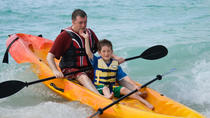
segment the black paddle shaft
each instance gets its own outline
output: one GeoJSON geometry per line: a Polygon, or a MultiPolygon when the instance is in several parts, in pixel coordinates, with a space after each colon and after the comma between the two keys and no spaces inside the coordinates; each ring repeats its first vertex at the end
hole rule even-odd
{"type": "Polygon", "coordinates": [[[131,57],[124,60],[126,61],[133,60],[134,59],[142,57],[140,56],[134,56],[136,57],[131,57]]]}

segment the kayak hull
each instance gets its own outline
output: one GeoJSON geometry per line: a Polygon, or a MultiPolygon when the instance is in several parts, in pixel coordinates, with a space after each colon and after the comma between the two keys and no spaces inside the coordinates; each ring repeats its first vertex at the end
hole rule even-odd
{"type": "MultiPolygon", "coordinates": [[[[147,91],[148,95],[146,100],[150,102],[155,108],[154,112],[149,109],[139,101],[127,98],[121,101],[120,103],[113,106],[104,111],[104,113],[99,117],[108,118],[129,118],[127,117],[137,118],[141,117],[142,118],[205,118],[204,116],[193,110],[165,96],[164,96],[157,92],[149,88],[144,88],[144,91],[147,91]]],[[[32,71],[37,74],[38,78],[41,79],[49,77],[54,76],[52,72],[47,63],[46,58],[48,52],[53,45],[53,41],[40,37],[21,33],[17,33],[19,34],[14,34],[10,36],[7,40],[7,47],[17,36],[19,39],[13,43],[9,50],[10,54],[17,63],[30,63],[32,71]]],[[[64,79],[54,79],[43,82],[46,86],[56,93],[71,101],[78,101],[91,107],[95,110],[102,108],[112,103],[113,101],[102,96],[94,93],[80,85],[81,84],[76,83],[72,80],[64,79]]],[[[55,60],[58,67],[59,60],[55,60]]]]}

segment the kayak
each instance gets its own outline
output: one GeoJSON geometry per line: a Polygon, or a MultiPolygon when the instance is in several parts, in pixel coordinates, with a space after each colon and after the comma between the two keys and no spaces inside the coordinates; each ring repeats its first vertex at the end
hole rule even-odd
{"type": "MultiPolygon", "coordinates": [[[[126,98],[119,102],[118,104],[114,105],[103,112],[100,116],[102,118],[161,118],[205,118],[204,116],[192,109],[165,96],[150,88],[146,87],[146,88],[142,89],[148,93],[147,101],[155,107],[154,111],[149,109],[144,105],[140,102],[134,99],[126,98]]],[[[36,36],[20,33],[10,35],[6,42],[7,47],[9,47],[9,53],[17,63],[30,63],[32,71],[37,75],[39,79],[43,79],[49,77],[54,76],[54,75],[48,65],[46,58],[48,52],[53,45],[53,41],[47,39],[39,36],[36,36]]],[[[66,78],[64,79],[57,78],[57,79],[48,80],[43,82],[47,87],[56,93],[62,96],[70,101],[79,101],[83,104],[85,104],[91,107],[95,110],[100,109],[98,108],[103,108],[112,103],[113,101],[95,93],[89,90],[82,86],[78,83],[72,80],[66,78]]],[[[55,59],[58,68],[59,60],[55,59]]],[[[136,83],[140,86],[142,84],[136,83]]]]}

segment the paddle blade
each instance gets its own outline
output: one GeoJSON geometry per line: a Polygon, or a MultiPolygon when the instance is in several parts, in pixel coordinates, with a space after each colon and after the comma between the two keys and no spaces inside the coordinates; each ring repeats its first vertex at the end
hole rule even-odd
{"type": "Polygon", "coordinates": [[[23,82],[15,80],[9,80],[11,81],[7,81],[0,83],[0,98],[8,97],[9,96],[14,94],[20,90],[24,87],[28,85],[27,84],[23,82]]]}
{"type": "Polygon", "coordinates": [[[154,46],[148,49],[141,54],[140,57],[144,59],[153,60],[161,58],[167,55],[168,53],[168,52],[167,48],[161,45],[157,45],[155,46],[154,46]]]}

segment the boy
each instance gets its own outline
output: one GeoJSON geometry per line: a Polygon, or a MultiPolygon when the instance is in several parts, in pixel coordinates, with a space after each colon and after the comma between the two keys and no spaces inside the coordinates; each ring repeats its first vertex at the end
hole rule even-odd
{"type": "MultiPolygon", "coordinates": [[[[119,86],[114,86],[116,82],[116,81],[120,81],[123,79],[130,83],[132,85],[137,89],[139,89],[139,86],[136,85],[134,81],[129,78],[123,71],[116,60],[112,58],[113,51],[111,42],[105,39],[98,42],[98,53],[100,56],[101,57],[96,57],[92,52],[90,49],[90,46],[88,38],[89,36],[87,32],[85,34],[83,31],[82,35],[85,39],[85,49],[89,59],[94,69],[94,83],[98,91],[102,94],[107,98],[112,98],[113,96],[118,97],[120,97],[120,95],[126,95],[131,92],[130,90],[125,87],[119,86]]],[[[152,109],[154,109],[153,105],[152,105],[145,100],[141,97],[140,97],[138,93],[135,93],[131,95],[128,97],[138,100],[144,104],[149,108],[152,109]]]]}

